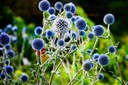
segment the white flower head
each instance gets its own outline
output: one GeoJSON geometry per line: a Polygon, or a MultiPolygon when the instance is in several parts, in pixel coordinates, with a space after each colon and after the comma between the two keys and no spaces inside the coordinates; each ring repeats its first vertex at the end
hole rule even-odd
{"type": "Polygon", "coordinates": [[[62,33],[63,34],[68,32],[68,28],[71,28],[71,25],[70,21],[66,18],[64,18],[60,17],[62,18],[58,17],[60,18],[56,18],[53,23],[52,27],[53,31],[58,32],[60,35],[62,33]]]}

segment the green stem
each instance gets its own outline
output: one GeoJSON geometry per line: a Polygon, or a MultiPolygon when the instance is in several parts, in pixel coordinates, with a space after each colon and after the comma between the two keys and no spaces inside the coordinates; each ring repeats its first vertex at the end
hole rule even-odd
{"type": "Polygon", "coordinates": [[[91,52],[90,55],[92,55],[95,49],[98,42],[98,37],[96,37],[96,40],[93,47],[91,52]]]}
{"type": "Polygon", "coordinates": [[[120,76],[122,81],[122,85],[125,85],[123,77],[121,71],[119,64],[117,57],[116,55],[115,57],[116,63],[118,70],[120,76]]]}
{"type": "Polygon", "coordinates": [[[97,81],[97,77],[98,75],[101,71],[103,67],[101,65],[100,69],[97,74],[92,81],[93,82],[89,85],[95,85],[93,84],[97,81]]]}
{"type": "Polygon", "coordinates": [[[64,56],[66,57],[62,60],[61,61],[56,68],[52,73],[50,78],[49,85],[51,85],[52,84],[52,80],[54,75],[57,71],[61,65],[62,63],[65,59],[70,53],[70,51],[64,56]]]}
{"type": "Polygon", "coordinates": [[[82,67],[75,75],[72,80],[68,83],[68,85],[72,85],[71,84],[75,79],[78,74],[79,74],[82,69],[82,67]]]}

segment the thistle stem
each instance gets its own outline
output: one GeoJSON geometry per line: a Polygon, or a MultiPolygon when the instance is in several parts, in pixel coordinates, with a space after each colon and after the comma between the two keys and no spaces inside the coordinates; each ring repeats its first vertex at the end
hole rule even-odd
{"type": "Polygon", "coordinates": [[[78,74],[79,74],[82,69],[82,66],[81,69],[77,72],[73,78],[68,84],[68,85],[72,85],[71,84],[75,79],[78,74]]]}

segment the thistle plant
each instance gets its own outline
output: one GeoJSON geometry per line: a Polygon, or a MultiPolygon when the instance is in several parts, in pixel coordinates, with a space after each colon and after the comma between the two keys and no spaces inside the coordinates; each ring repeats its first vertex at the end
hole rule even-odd
{"type": "MultiPolygon", "coordinates": [[[[41,28],[38,34],[39,34],[35,40],[34,38],[31,44],[32,48],[37,51],[36,52],[37,66],[38,67],[36,75],[36,83],[39,85],[45,84],[48,85],[53,85],[54,77],[58,75],[59,76],[61,76],[60,70],[63,69],[66,71],[62,71],[67,73],[69,77],[69,82],[66,82],[66,84],[71,85],[77,82],[80,85],[84,84],[84,80],[87,78],[91,79],[90,80],[90,85],[94,85],[98,80],[103,80],[105,76],[101,73],[104,69],[104,67],[108,66],[111,61],[109,57],[109,53],[114,53],[116,57],[116,49],[118,45],[114,44],[112,41],[110,34],[110,25],[112,25],[113,24],[115,20],[114,15],[110,14],[106,14],[103,19],[104,23],[108,25],[107,29],[102,25],[96,25],[91,28],[90,29],[85,19],[80,16],[76,16],[75,14],[76,10],[76,6],[72,3],[71,2],[69,3],[63,4],[60,2],[56,2],[54,6],[55,7],[49,7],[51,6],[49,1],[47,0],[41,0],[38,5],[40,11],[43,12],[43,26],[41,31],[41,28]],[[102,53],[98,53],[98,42],[100,42],[100,39],[107,39],[110,41],[110,45],[107,50],[103,50],[105,51],[102,53]],[[92,41],[94,41],[93,46],[92,48],[88,48],[88,49],[85,48],[87,44],[91,42],[92,41]],[[45,54],[49,57],[43,62],[42,59],[45,54]],[[77,75],[78,77],[79,75],[83,75],[81,79],[77,79],[77,75]],[[78,51],[80,55],[79,58],[76,58],[78,51]],[[48,77],[46,76],[47,72],[50,72],[48,77]],[[45,52],[42,53],[42,49],[45,49],[45,52]],[[95,74],[90,72],[95,71],[95,74]],[[77,62],[76,59],[77,59],[79,60],[77,62]],[[72,71],[74,72],[72,74],[71,70],[72,71]],[[51,68],[50,69],[50,70],[47,69],[51,68]]],[[[123,77],[122,76],[121,71],[119,71],[121,77],[122,79],[121,81],[123,85],[124,85],[123,77]]],[[[118,70],[120,70],[118,63],[117,64],[118,66],[118,70]]],[[[117,62],[118,62],[117,58],[115,58],[117,62]]],[[[34,29],[37,30],[37,27],[34,29]]],[[[37,35],[36,31],[35,34],[37,35]]]]}
{"type": "Polygon", "coordinates": [[[15,53],[12,49],[11,47],[11,43],[14,43],[13,38],[14,37],[6,33],[11,30],[14,34],[15,35],[17,31],[18,28],[15,26],[11,26],[10,24],[8,25],[7,26],[4,30],[4,32],[3,30],[0,34],[0,78],[3,82],[4,85],[8,85],[12,84],[21,83],[20,77],[19,79],[15,74],[15,72],[14,74],[15,69],[11,64],[11,60],[15,57],[15,53]],[[17,77],[17,79],[15,79],[17,80],[13,79],[13,77],[17,77]]]}
{"type": "Polygon", "coordinates": [[[125,83],[118,60],[117,55],[118,47],[118,43],[113,42],[112,37],[110,31],[111,30],[110,26],[115,23],[115,18],[113,14],[109,13],[104,16],[103,19],[104,24],[103,25],[99,24],[98,25],[90,26],[88,22],[84,17],[80,16],[76,13],[77,11],[77,7],[71,2],[64,4],[63,3],[58,1],[52,7],[48,0],[43,0],[39,1],[38,6],[38,7],[40,11],[41,11],[43,15],[42,26],[36,26],[34,30],[33,28],[34,37],[29,36],[26,31],[26,27],[25,26],[22,30],[22,37],[23,41],[20,56],[18,59],[19,65],[21,68],[21,62],[24,56],[25,51],[26,53],[27,51],[29,55],[29,51],[25,49],[25,43],[28,39],[31,45],[30,45],[33,50],[34,56],[34,58],[31,52],[30,54],[31,56],[34,60],[30,66],[27,67],[30,69],[26,69],[29,75],[23,73],[20,77],[18,77],[14,74],[16,68],[11,65],[11,59],[17,57],[16,54],[12,48],[11,43],[13,42],[17,42],[17,33],[18,27],[16,26],[12,26],[11,24],[7,25],[5,29],[4,30],[0,30],[0,62],[1,60],[0,67],[0,78],[3,82],[6,85],[14,84],[23,85],[52,85],[56,84],[61,83],[65,85],[95,85],[98,81],[100,82],[106,78],[106,72],[110,73],[111,72],[114,77],[123,85],[125,85],[125,83]],[[110,71],[108,71],[107,67],[109,67],[110,63],[113,61],[111,57],[115,59],[114,63],[115,61],[118,71],[120,79],[110,71]],[[100,46],[101,42],[101,41],[105,41],[108,40],[107,44],[100,46]],[[13,35],[9,35],[9,30],[13,31],[13,35]],[[103,49],[103,47],[107,47],[107,49],[103,49]],[[13,77],[16,77],[16,79],[13,79],[13,77]],[[102,52],[99,51],[102,50],[102,52]]]}

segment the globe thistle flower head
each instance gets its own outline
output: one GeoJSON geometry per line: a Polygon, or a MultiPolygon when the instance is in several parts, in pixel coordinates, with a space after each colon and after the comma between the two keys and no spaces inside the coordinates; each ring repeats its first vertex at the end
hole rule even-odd
{"type": "Polygon", "coordinates": [[[72,12],[68,11],[70,12],[66,12],[66,17],[70,19],[70,18],[74,17],[73,16],[72,12]]]}
{"type": "Polygon", "coordinates": [[[82,18],[80,18],[76,20],[75,25],[76,26],[78,30],[85,30],[86,28],[86,23],[84,19],[82,18]]]}
{"type": "Polygon", "coordinates": [[[114,23],[115,19],[114,15],[109,13],[110,14],[106,14],[103,19],[104,23],[110,25],[114,23]]]}
{"type": "Polygon", "coordinates": [[[93,60],[98,61],[98,58],[101,56],[97,53],[96,53],[94,54],[93,55],[93,60]]]}
{"type": "Polygon", "coordinates": [[[53,36],[54,34],[55,33],[51,30],[47,30],[46,33],[46,37],[48,38],[53,36]]]}
{"type": "Polygon", "coordinates": [[[77,33],[73,31],[71,33],[71,37],[74,39],[76,39],[77,35],[77,33]]]}
{"type": "Polygon", "coordinates": [[[39,10],[42,11],[46,11],[50,8],[50,4],[48,0],[41,0],[38,5],[39,10]]]}
{"type": "Polygon", "coordinates": [[[80,36],[85,36],[85,31],[84,30],[80,30],[79,33],[80,36]]]}
{"type": "Polygon", "coordinates": [[[64,34],[64,33],[68,32],[68,28],[71,28],[71,25],[68,19],[64,18],[56,18],[53,23],[52,27],[54,31],[60,33],[60,34],[64,34]]]}
{"type": "Polygon", "coordinates": [[[25,82],[29,81],[28,80],[28,75],[24,74],[23,73],[20,77],[20,81],[25,82]]]}
{"type": "Polygon", "coordinates": [[[95,27],[94,25],[93,31],[95,35],[99,37],[103,35],[104,33],[104,27],[101,25],[96,25],[95,27]]]}
{"type": "Polygon", "coordinates": [[[56,16],[55,15],[51,15],[48,17],[50,21],[52,21],[56,19],[56,16]]]}
{"type": "Polygon", "coordinates": [[[72,7],[71,4],[68,3],[64,5],[64,10],[66,11],[70,11],[72,7]]]}
{"type": "Polygon", "coordinates": [[[18,40],[19,39],[15,36],[12,36],[11,39],[13,43],[16,43],[18,40]]]}
{"type": "Polygon", "coordinates": [[[102,54],[98,59],[98,63],[103,66],[107,66],[109,64],[110,60],[108,56],[104,54],[102,54]]]}
{"type": "Polygon", "coordinates": [[[77,45],[75,43],[71,48],[72,50],[76,50],[77,49],[77,45]]]}
{"type": "Polygon", "coordinates": [[[10,58],[14,57],[15,54],[13,50],[7,50],[6,55],[10,58]]]}
{"type": "Polygon", "coordinates": [[[9,59],[7,59],[4,61],[6,65],[9,65],[9,59]]]}
{"type": "Polygon", "coordinates": [[[98,74],[98,79],[101,80],[105,79],[104,78],[104,75],[101,73],[98,74]]]}
{"type": "Polygon", "coordinates": [[[76,20],[77,19],[73,16],[71,19],[72,22],[75,22],[76,20]]]}
{"type": "Polygon", "coordinates": [[[45,44],[45,43],[41,38],[37,38],[33,40],[31,44],[32,48],[35,50],[40,50],[44,48],[45,44]]]}
{"type": "Polygon", "coordinates": [[[13,32],[17,32],[18,28],[17,26],[13,26],[12,29],[13,32]]]}
{"type": "Polygon", "coordinates": [[[27,33],[28,32],[28,28],[26,27],[25,26],[22,30],[22,33],[27,33]]]}
{"type": "Polygon", "coordinates": [[[4,47],[7,49],[5,50],[10,50],[11,47],[10,44],[6,44],[4,47]]]}
{"type": "Polygon", "coordinates": [[[91,49],[87,49],[86,52],[87,53],[89,54],[93,51],[91,49]]]}
{"type": "Polygon", "coordinates": [[[89,40],[90,38],[90,40],[94,39],[94,33],[93,32],[89,32],[87,36],[89,40]]]}
{"type": "Polygon", "coordinates": [[[109,46],[108,48],[108,52],[111,53],[115,53],[116,51],[116,50],[115,46],[109,46]]]}
{"type": "Polygon", "coordinates": [[[68,3],[72,6],[71,7],[70,11],[74,14],[76,13],[76,7],[72,2],[68,3]]]}
{"type": "Polygon", "coordinates": [[[88,59],[84,61],[83,65],[83,69],[86,71],[90,71],[93,67],[94,65],[91,60],[88,59]]]}
{"type": "Polygon", "coordinates": [[[56,10],[61,10],[63,8],[63,4],[60,2],[56,2],[54,6],[56,10]]]}
{"type": "Polygon", "coordinates": [[[13,24],[8,24],[4,30],[4,32],[12,31],[11,30],[13,26],[11,25],[13,24]]]}
{"type": "Polygon", "coordinates": [[[6,73],[10,74],[13,73],[14,69],[13,67],[8,65],[8,66],[5,67],[5,69],[6,73]]]}
{"type": "Polygon", "coordinates": [[[41,26],[37,26],[34,31],[35,34],[38,35],[42,34],[42,32],[43,28],[41,26]]]}
{"type": "Polygon", "coordinates": [[[65,41],[63,39],[59,39],[58,41],[57,39],[57,45],[61,47],[63,47],[65,45],[65,41]]]}
{"type": "Polygon", "coordinates": [[[1,72],[3,73],[0,73],[0,79],[5,79],[6,76],[5,73],[1,72]]]}
{"type": "Polygon", "coordinates": [[[52,7],[51,6],[48,10],[48,12],[51,16],[52,15],[56,13],[56,10],[52,7]]]}
{"type": "Polygon", "coordinates": [[[9,35],[5,33],[1,33],[0,36],[0,43],[1,45],[5,45],[10,43],[10,36],[9,35]]]}
{"type": "Polygon", "coordinates": [[[0,34],[3,32],[2,28],[1,30],[0,28],[0,34]]]}
{"type": "Polygon", "coordinates": [[[3,48],[0,48],[0,57],[3,56],[3,48]]]}
{"type": "Polygon", "coordinates": [[[76,21],[82,17],[79,16],[75,16],[75,19],[76,21]]]}

